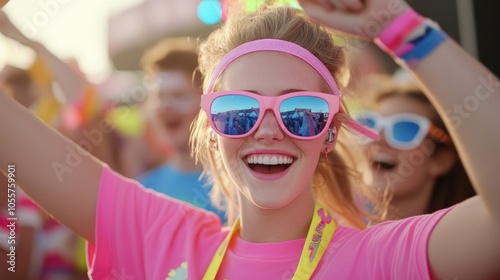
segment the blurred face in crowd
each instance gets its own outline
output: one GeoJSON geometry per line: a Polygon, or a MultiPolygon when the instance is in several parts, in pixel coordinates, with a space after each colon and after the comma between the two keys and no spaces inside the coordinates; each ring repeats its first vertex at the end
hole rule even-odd
{"type": "MultiPolygon", "coordinates": [[[[397,149],[388,145],[384,131],[379,134],[379,139],[369,144],[368,145],[368,155],[370,162],[370,172],[366,172],[366,181],[369,185],[373,186],[382,192],[388,187],[393,195],[393,199],[408,197],[416,195],[422,192],[430,192],[434,185],[436,178],[444,173],[448,171],[447,165],[443,163],[440,152],[438,157],[435,152],[436,145],[428,136],[415,148],[408,150],[397,149]]],[[[425,117],[430,120],[432,115],[430,109],[422,103],[407,97],[399,96],[394,96],[383,99],[374,110],[383,116],[390,116],[402,113],[411,113],[425,117]]]]}
{"type": "Polygon", "coordinates": [[[0,75],[0,87],[8,93],[12,97],[24,107],[29,108],[35,103],[37,99],[37,95],[35,86],[30,76],[26,72],[10,67],[6,67],[0,75]]]}
{"type": "Polygon", "coordinates": [[[155,78],[158,85],[157,90],[153,92],[150,101],[154,110],[153,119],[160,136],[161,140],[174,147],[186,147],[189,140],[190,130],[190,126],[193,120],[199,111],[200,105],[201,92],[194,88],[192,82],[191,77],[185,73],[180,71],[169,71],[167,72],[159,72],[155,78]]]}

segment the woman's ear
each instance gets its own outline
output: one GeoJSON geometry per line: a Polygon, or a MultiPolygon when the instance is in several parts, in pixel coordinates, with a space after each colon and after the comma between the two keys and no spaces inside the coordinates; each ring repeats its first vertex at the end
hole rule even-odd
{"type": "Polygon", "coordinates": [[[326,154],[333,150],[337,141],[337,135],[338,137],[337,128],[334,126],[333,126],[329,128],[326,134],[326,137],[324,142],[322,151],[326,154]]]}
{"type": "Polygon", "coordinates": [[[329,128],[327,132],[327,136],[325,140],[325,144],[334,144],[336,142],[337,136],[337,131],[336,127],[333,126],[329,128]]]}
{"type": "Polygon", "coordinates": [[[457,155],[452,148],[448,147],[440,148],[435,150],[430,159],[429,166],[429,171],[430,175],[436,178],[441,176],[449,172],[454,166],[457,160],[459,160],[457,155]]]}

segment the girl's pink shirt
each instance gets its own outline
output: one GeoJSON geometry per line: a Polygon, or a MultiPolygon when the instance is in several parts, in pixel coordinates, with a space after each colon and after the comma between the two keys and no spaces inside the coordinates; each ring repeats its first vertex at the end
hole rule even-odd
{"type": "MultiPolygon", "coordinates": [[[[91,279],[202,279],[216,249],[229,232],[229,228],[223,228],[215,215],[207,211],[196,209],[191,206],[146,189],[133,180],[127,179],[105,167],[102,174],[98,199],[95,244],[88,244],[87,260],[91,279]]],[[[362,231],[344,226],[339,226],[325,254],[311,279],[431,279],[427,257],[427,250],[430,234],[437,223],[450,209],[445,209],[430,215],[425,215],[398,221],[383,223],[362,231]]],[[[291,279],[296,268],[305,239],[274,243],[252,243],[236,238],[227,252],[218,275],[217,279],[291,279]]]]}

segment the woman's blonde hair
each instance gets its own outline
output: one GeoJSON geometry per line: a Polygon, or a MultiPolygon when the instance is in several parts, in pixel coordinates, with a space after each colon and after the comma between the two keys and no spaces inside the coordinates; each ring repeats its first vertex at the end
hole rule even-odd
{"type": "MultiPolygon", "coordinates": [[[[332,34],[322,27],[307,20],[300,10],[286,6],[279,7],[268,3],[252,13],[239,11],[231,13],[227,22],[220,28],[211,34],[200,46],[199,68],[204,78],[204,92],[206,92],[210,77],[214,69],[225,54],[244,43],[260,39],[278,39],[292,42],[303,47],[319,58],[329,70],[335,79],[339,81],[345,69],[345,57],[343,47],[336,45],[332,39],[332,34]]],[[[353,197],[352,185],[362,185],[359,173],[352,167],[355,159],[349,155],[340,138],[336,148],[327,157],[321,157],[313,177],[312,192],[315,199],[341,218],[347,224],[361,228],[365,226],[368,218],[374,217],[357,207],[353,197]]],[[[228,221],[233,221],[237,214],[236,188],[230,178],[215,147],[216,143],[215,134],[210,127],[205,113],[201,112],[193,123],[191,141],[193,155],[204,167],[205,173],[214,184],[211,195],[216,206],[228,207],[228,221]]],[[[348,115],[343,113],[339,113],[335,116],[334,123],[338,129],[341,123],[347,123],[351,120],[348,115]]],[[[220,88],[220,83],[215,83],[215,89],[220,88]]]]}

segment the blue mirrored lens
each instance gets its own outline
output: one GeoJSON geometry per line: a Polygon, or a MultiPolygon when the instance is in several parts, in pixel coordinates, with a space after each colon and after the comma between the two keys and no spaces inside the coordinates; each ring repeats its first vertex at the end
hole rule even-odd
{"type": "Polygon", "coordinates": [[[420,129],[420,126],[416,123],[408,121],[402,121],[395,123],[393,127],[393,135],[395,140],[401,142],[406,143],[411,142],[415,138],[418,133],[420,129]]]}
{"type": "Polygon", "coordinates": [[[285,100],[280,104],[280,113],[283,123],[288,131],[294,135],[305,137],[314,136],[320,134],[324,129],[329,116],[329,107],[327,101],[319,97],[307,96],[298,96],[296,97],[292,97],[285,100]]]}
{"type": "Polygon", "coordinates": [[[255,99],[247,96],[237,95],[227,95],[216,98],[213,102],[211,108],[211,117],[216,127],[219,132],[228,135],[241,135],[246,133],[251,130],[258,118],[260,108],[258,101],[255,99]]]}

